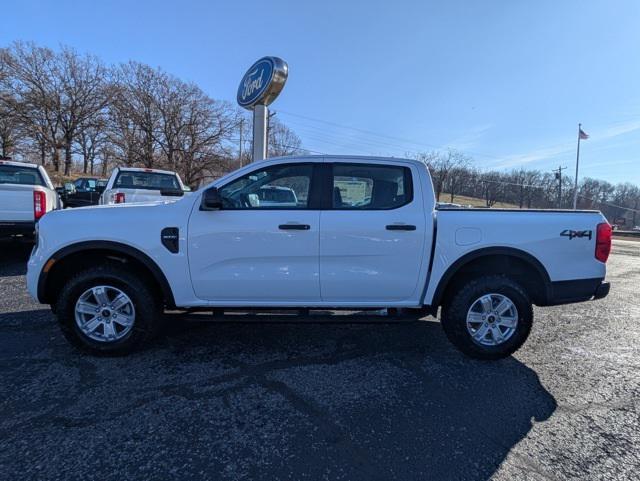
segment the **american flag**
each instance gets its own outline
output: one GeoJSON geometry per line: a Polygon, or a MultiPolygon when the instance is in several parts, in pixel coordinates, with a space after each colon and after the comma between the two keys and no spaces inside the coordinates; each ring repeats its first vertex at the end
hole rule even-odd
{"type": "Polygon", "coordinates": [[[585,140],[589,138],[589,135],[586,133],[580,128],[579,131],[579,138],[583,140],[585,140]]]}

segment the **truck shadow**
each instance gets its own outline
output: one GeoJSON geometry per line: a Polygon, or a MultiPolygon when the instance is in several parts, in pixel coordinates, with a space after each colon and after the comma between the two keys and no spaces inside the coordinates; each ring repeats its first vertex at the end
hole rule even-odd
{"type": "MultiPolygon", "coordinates": [[[[392,479],[481,480],[490,478],[513,447],[529,433],[533,423],[547,420],[557,408],[555,400],[540,383],[536,372],[513,357],[498,362],[479,362],[463,357],[448,344],[437,322],[424,321],[408,323],[362,322],[362,318],[309,318],[294,320],[285,317],[257,322],[250,316],[239,316],[230,321],[195,321],[176,317],[163,335],[142,352],[123,358],[96,358],[79,354],[66,344],[47,310],[0,314],[0,349],[6,366],[19,365],[20,371],[12,374],[9,367],[0,368],[7,390],[12,393],[5,414],[29,412],[32,394],[24,386],[43,385],[38,406],[50,402],[56,417],[40,416],[37,424],[30,421],[19,429],[37,429],[38,445],[48,446],[48,458],[55,462],[92,440],[91,430],[80,429],[104,423],[110,428],[100,433],[118,453],[119,466],[140,462],[118,446],[141,423],[157,435],[145,439],[145,452],[162,452],[165,465],[185,465],[183,475],[206,473],[209,479],[392,479]],[[42,371],[53,365],[56,382],[48,382],[42,371]],[[65,449],[55,443],[63,426],[65,449]],[[75,385],[59,381],[67,376],[75,385]]],[[[93,477],[111,473],[109,464],[79,463],[93,477]]]]}

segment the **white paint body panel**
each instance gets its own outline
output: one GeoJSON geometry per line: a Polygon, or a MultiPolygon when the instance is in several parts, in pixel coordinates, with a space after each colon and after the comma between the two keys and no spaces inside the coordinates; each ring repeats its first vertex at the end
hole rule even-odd
{"type": "Polygon", "coordinates": [[[45,212],[49,212],[53,210],[61,208],[61,203],[58,195],[45,169],[41,166],[34,164],[6,161],[1,161],[5,165],[10,165],[32,169],[38,171],[46,185],[44,186],[38,185],[6,184],[0,183],[0,222],[34,222],[34,200],[33,191],[39,191],[44,192],[46,205],[45,212]]]}
{"type": "Polygon", "coordinates": [[[463,256],[479,249],[494,247],[514,248],[529,254],[541,262],[545,268],[552,282],[581,279],[605,278],[606,266],[595,259],[595,230],[598,223],[606,222],[604,216],[597,212],[590,213],[567,211],[498,211],[471,209],[467,210],[437,210],[437,237],[433,266],[424,302],[430,304],[440,279],[452,263],[463,256]],[[591,230],[593,234],[592,239],[563,237],[559,234],[565,229],[580,230],[591,230]],[[466,239],[478,239],[473,243],[460,243],[460,229],[477,233],[462,236],[466,239]]]}
{"type": "Polygon", "coordinates": [[[320,298],[318,255],[319,221],[320,211],[300,210],[282,211],[276,210],[256,211],[250,210],[204,211],[194,208],[189,225],[189,254],[191,277],[197,297],[209,301],[229,302],[233,304],[254,303],[265,305],[275,302],[289,302],[318,303],[320,298]],[[309,224],[309,230],[279,230],[279,224],[309,224]]]}
{"type": "Polygon", "coordinates": [[[146,254],[158,265],[165,275],[175,298],[186,304],[193,303],[195,298],[189,276],[186,243],[187,224],[192,204],[182,200],[174,202],[139,204],[121,204],[110,206],[93,206],[55,211],[44,216],[39,222],[39,241],[28,262],[27,279],[27,287],[33,296],[37,290],[37,281],[44,263],[56,252],[63,248],[77,243],[89,241],[111,241],[125,244],[146,254]],[[160,230],[167,226],[178,227],[180,232],[180,253],[171,254],[161,243],[160,230]]]}
{"type": "Polygon", "coordinates": [[[219,307],[415,307],[431,303],[439,281],[452,264],[466,254],[487,247],[507,247],[521,250],[538,259],[548,272],[551,281],[605,278],[605,265],[594,259],[595,237],[569,240],[559,234],[566,229],[595,231],[597,224],[605,221],[601,213],[495,211],[489,210],[434,210],[435,202],[430,176],[424,164],[413,160],[360,157],[299,157],[267,160],[248,165],[210,184],[219,187],[260,167],[291,162],[358,162],[387,165],[406,164],[412,171],[414,198],[411,203],[397,209],[380,211],[344,210],[235,210],[203,211],[199,209],[205,187],[192,194],[171,202],[89,207],[59,211],[46,215],[40,223],[40,241],[28,264],[27,282],[30,293],[35,297],[40,273],[47,260],[62,248],[82,241],[107,240],[122,243],[139,250],[156,262],[168,281],[178,307],[219,307]],[[180,233],[178,254],[172,254],[160,243],[160,231],[166,227],[177,227],[180,233]],[[416,231],[389,231],[384,226],[396,223],[416,225],[416,231]],[[278,225],[288,223],[309,224],[309,230],[279,230],[278,225]],[[437,220],[435,247],[434,224],[437,220]],[[433,248],[434,260],[429,262],[433,248]]]}

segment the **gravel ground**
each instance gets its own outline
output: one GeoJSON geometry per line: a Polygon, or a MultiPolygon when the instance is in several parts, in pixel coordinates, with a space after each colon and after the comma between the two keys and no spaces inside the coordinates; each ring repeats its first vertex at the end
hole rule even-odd
{"type": "Polygon", "coordinates": [[[493,363],[466,359],[448,344],[437,322],[389,323],[373,316],[339,317],[313,316],[301,319],[233,316],[233,322],[174,318],[167,332],[144,351],[123,359],[93,358],[73,351],[62,337],[49,310],[29,298],[24,285],[26,249],[0,245],[0,479],[123,480],[127,479],[294,480],[444,480],[639,479],[640,463],[640,242],[616,241],[609,265],[610,296],[602,301],[534,310],[536,318],[530,340],[514,357],[493,363]]]}

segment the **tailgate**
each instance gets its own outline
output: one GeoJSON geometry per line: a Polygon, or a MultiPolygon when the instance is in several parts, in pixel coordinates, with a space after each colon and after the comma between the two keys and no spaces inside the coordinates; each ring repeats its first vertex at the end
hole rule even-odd
{"type": "Polygon", "coordinates": [[[32,185],[10,184],[0,184],[0,221],[7,222],[19,222],[34,221],[34,208],[33,193],[36,188],[32,185]]]}

